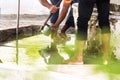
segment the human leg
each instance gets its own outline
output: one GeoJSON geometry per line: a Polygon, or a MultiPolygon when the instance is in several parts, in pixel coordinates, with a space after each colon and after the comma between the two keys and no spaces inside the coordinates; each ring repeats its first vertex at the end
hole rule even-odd
{"type": "Polygon", "coordinates": [[[104,33],[106,34],[102,34],[102,43],[103,55],[103,64],[106,64],[104,65],[108,64],[109,56],[110,43],[110,33],[104,33]]]}
{"type": "Polygon", "coordinates": [[[110,30],[109,17],[109,12],[110,0],[106,0],[104,1],[98,0],[97,3],[98,12],[99,16],[98,14],[99,25],[101,29],[102,33],[102,41],[103,47],[102,45],[103,53],[103,64],[108,64],[109,55],[110,41],[110,30]]]}
{"type": "Polygon", "coordinates": [[[79,7],[78,12],[79,10],[78,14],[79,13],[77,25],[78,29],[77,27],[76,38],[76,43],[75,41],[76,49],[74,59],[73,61],[70,61],[70,65],[72,62],[73,64],[79,62],[83,62],[83,51],[85,43],[87,39],[87,33],[88,25],[88,21],[89,21],[93,10],[94,2],[94,1],[87,2],[86,0],[80,0],[79,5],[79,7]]]}

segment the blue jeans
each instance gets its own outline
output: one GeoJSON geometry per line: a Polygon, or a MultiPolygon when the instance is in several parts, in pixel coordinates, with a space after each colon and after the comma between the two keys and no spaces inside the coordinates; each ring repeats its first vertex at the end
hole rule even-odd
{"type": "MultiPolygon", "coordinates": [[[[70,10],[69,14],[67,18],[66,24],[70,27],[70,26],[74,27],[75,26],[74,22],[73,11],[72,6],[71,7],[70,5],[70,10]]],[[[57,21],[59,14],[59,9],[57,12],[53,14],[50,20],[51,23],[55,23],[57,21]]],[[[51,3],[54,5],[56,5],[59,0],[51,0],[51,3]]],[[[73,0],[71,4],[71,6],[73,3],[77,3],[79,1],[77,0],[73,0]]]]}
{"type": "Polygon", "coordinates": [[[98,13],[98,17],[99,25],[101,29],[102,33],[110,33],[110,29],[109,18],[109,12],[110,0],[79,0],[79,2],[78,13],[79,13],[77,21],[77,28],[78,26],[77,34],[76,34],[78,39],[83,40],[87,40],[87,34],[88,26],[88,22],[90,19],[91,15],[93,11],[94,4],[96,4],[98,13]]]}

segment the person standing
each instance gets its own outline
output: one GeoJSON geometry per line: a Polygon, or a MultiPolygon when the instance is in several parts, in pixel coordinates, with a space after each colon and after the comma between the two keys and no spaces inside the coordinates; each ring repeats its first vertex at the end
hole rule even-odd
{"type": "Polygon", "coordinates": [[[78,14],[77,25],[76,41],[76,50],[75,55],[72,60],[71,58],[68,63],[69,64],[77,64],[81,63],[79,64],[83,63],[81,64],[85,63],[83,61],[83,49],[85,45],[87,39],[88,21],[90,20],[93,10],[94,5],[95,3],[97,7],[98,17],[99,25],[101,29],[102,39],[103,56],[103,64],[108,64],[108,59],[110,43],[110,29],[109,16],[109,12],[110,0],[79,0],[78,14]]]}

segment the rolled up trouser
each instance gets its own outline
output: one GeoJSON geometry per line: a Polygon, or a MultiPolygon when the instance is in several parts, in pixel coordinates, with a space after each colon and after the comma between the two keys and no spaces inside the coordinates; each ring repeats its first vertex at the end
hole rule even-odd
{"type": "Polygon", "coordinates": [[[108,0],[79,0],[79,7],[78,11],[79,15],[78,14],[77,25],[78,29],[76,34],[78,41],[79,39],[82,40],[87,40],[87,36],[88,26],[88,22],[90,19],[91,15],[93,11],[94,4],[96,3],[97,8],[98,12],[98,17],[99,25],[102,31],[102,33],[110,33],[109,17],[109,9],[110,1],[108,0]]]}

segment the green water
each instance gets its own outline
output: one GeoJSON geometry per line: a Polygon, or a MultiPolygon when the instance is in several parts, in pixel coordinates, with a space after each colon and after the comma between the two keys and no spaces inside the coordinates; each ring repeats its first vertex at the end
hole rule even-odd
{"type": "MultiPolygon", "coordinates": [[[[0,71],[5,73],[0,73],[0,79],[3,80],[9,79],[14,80],[49,80],[49,78],[54,80],[57,79],[58,79],[58,77],[56,78],[54,77],[58,75],[55,75],[56,73],[53,74],[52,72],[56,71],[58,69],[62,69],[64,73],[64,71],[67,70],[73,72],[69,68],[69,64],[67,68],[67,65],[59,67],[59,63],[61,63],[64,57],[65,60],[65,56],[71,56],[72,58],[74,51],[74,40],[72,42],[72,39],[65,44],[57,44],[57,45],[51,52],[53,53],[57,53],[61,54],[59,55],[57,54],[52,54],[52,56],[50,60],[50,64],[51,63],[55,64],[50,66],[45,64],[44,60],[40,54],[41,49],[42,50],[47,50],[45,49],[49,47],[47,46],[51,46],[51,41],[50,37],[45,36],[40,34],[41,35],[37,35],[22,39],[21,38],[18,42],[18,60],[19,64],[17,65],[26,65],[23,67],[19,67],[13,64],[12,66],[8,64],[5,66],[8,66],[9,65],[9,68],[0,68],[0,71]],[[61,57],[59,56],[62,55],[63,58],[59,58],[61,57]],[[56,47],[58,51],[59,52],[56,52],[56,47]],[[58,65],[54,65],[57,64],[58,64],[58,65]],[[63,69],[61,68],[64,67],[63,69]],[[65,67],[65,70],[64,69],[65,67]]],[[[91,75],[95,75],[98,74],[102,72],[103,74],[100,76],[105,75],[102,77],[107,78],[104,76],[107,76],[109,78],[105,80],[119,80],[120,78],[118,76],[120,73],[119,66],[120,68],[120,63],[118,60],[117,62],[113,62],[110,64],[106,66],[107,65],[97,65],[93,70],[94,74],[91,75]]],[[[9,56],[10,56],[10,54],[14,55],[16,54],[15,49],[17,47],[13,46],[15,45],[15,41],[11,42],[10,43],[5,45],[11,45],[10,50],[10,51],[6,46],[6,50],[7,50],[9,51],[7,51],[3,53],[9,56]],[[11,49],[12,49],[14,50],[11,51],[11,49]],[[8,54],[5,53],[7,52],[8,54]]],[[[119,36],[116,40],[115,36],[112,36],[112,40],[111,41],[113,46],[118,45],[117,43],[118,43],[120,39],[119,36]]],[[[68,79],[68,76],[62,74],[62,75],[59,74],[58,76],[61,76],[62,79],[63,80],[68,79]],[[62,78],[64,76],[67,78],[62,78]]],[[[12,56],[13,62],[16,62],[15,56],[12,56]]],[[[73,66],[75,70],[76,70],[77,67],[73,66]]],[[[85,74],[86,76],[83,77],[87,77],[87,75],[88,74],[85,74]]],[[[73,74],[71,77],[75,77],[73,74]]],[[[72,36],[73,40],[74,38],[74,36],[72,36]]],[[[48,48],[48,52],[50,52],[49,49],[48,48]]],[[[76,73],[77,74],[78,74],[77,70],[76,73]]],[[[85,79],[83,80],[87,80],[89,79],[85,79]]],[[[0,51],[2,52],[1,49],[0,51]]],[[[3,62],[4,64],[4,59],[3,62]]],[[[7,59],[7,56],[6,57],[7,59]]],[[[7,60],[6,61],[7,63],[7,60]]],[[[79,68],[78,69],[79,71],[79,68]]],[[[74,72],[74,69],[73,71],[74,72]]],[[[80,76],[79,77],[80,79],[80,76]]]]}

